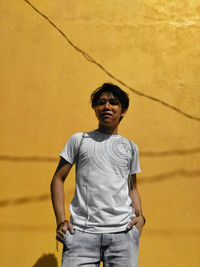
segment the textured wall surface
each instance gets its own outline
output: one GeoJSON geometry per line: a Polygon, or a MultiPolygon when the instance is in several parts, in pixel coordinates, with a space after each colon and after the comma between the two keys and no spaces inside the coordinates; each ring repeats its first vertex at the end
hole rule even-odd
{"type": "MultiPolygon", "coordinates": [[[[130,109],[120,126],[120,133],[126,137],[135,141],[139,147],[142,172],[138,177],[139,189],[142,197],[144,213],[148,219],[141,238],[139,263],[141,267],[200,267],[200,203],[200,133],[200,10],[200,2],[193,0],[112,0],[108,1],[86,0],[56,0],[52,1],[42,0],[31,0],[32,6],[25,0],[0,0],[0,32],[1,36],[0,49],[0,101],[1,108],[0,119],[1,123],[0,142],[0,177],[0,258],[1,266],[18,267],[60,267],[61,248],[57,254],[55,248],[55,221],[49,195],[49,185],[58,161],[58,155],[69,137],[76,132],[96,129],[97,123],[89,102],[89,95],[93,90],[104,82],[116,83],[129,93],[131,101],[130,109]]],[[[66,183],[66,206],[71,202],[74,186],[74,168],[66,183]]]]}

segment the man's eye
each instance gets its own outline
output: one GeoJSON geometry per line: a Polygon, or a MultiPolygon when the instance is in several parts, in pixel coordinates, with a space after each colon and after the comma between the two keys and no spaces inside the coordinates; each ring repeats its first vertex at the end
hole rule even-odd
{"type": "Polygon", "coordinates": [[[97,100],[97,105],[100,106],[107,104],[106,103],[106,101],[104,100],[97,100]]]}
{"type": "Polygon", "coordinates": [[[111,105],[118,105],[119,103],[120,102],[116,99],[110,99],[110,101],[109,101],[111,105]]]}
{"type": "Polygon", "coordinates": [[[113,105],[118,105],[119,103],[118,99],[109,99],[111,100],[103,99],[99,99],[101,100],[97,100],[96,103],[97,106],[102,106],[106,104],[108,102],[110,103],[108,104],[115,106],[113,105]]]}

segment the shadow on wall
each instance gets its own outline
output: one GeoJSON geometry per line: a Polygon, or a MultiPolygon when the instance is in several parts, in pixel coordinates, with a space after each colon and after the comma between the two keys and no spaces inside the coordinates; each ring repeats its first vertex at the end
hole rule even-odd
{"type": "MultiPolygon", "coordinates": [[[[153,183],[162,182],[167,179],[171,179],[178,175],[178,176],[186,178],[200,178],[200,169],[187,171],[189,170],[186,169],[178,169],[173,171],[159,174],[152,176],[142,176],[142,174],[139,180],[138,179],[138,184],[148,184],[153,183]]],[[[46,194],[43,194],[35,196],[31,196],[14,199],[8,199],[0,200],[0,208],[2,208],[8,206],[15,206],[27,204],[34,202],[50,201],[50,193],[46,194]]],[[[73,195],[74,191],[74,189],[73,189],[66,192],[64,193],[69,195],[73,195]]]]}
{"type": "Polygon", "coordinates": [[[52,254],[48,254],[46,255],[44,254],[43,256],[38,259],[38,260],[32,267],[58,267],[58,265],[56,257],[52,254]]]}
{"type": "MultiPolygon", "coordinates": [[[[150,157],[148,158],[156,157],[160,158],[161,157],[178,156],[177,155],[185,156],[193,154],[197,154],[200,153],[200,147],[194,147],[196,148],[185,149],[187,150],[181,149],[172,150],[162,151],[140,151],[140,157],[150,157]]],[[[59,162],[59,158],[58,157],[40,156],[24,156],[0,155],[0,161],[15,162],[59,162]]]]}

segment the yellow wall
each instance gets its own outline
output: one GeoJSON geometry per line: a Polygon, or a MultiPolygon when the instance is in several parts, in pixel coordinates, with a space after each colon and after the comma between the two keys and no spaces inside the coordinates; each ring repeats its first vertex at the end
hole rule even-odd
{"type": "MultiPolygon", "coordinates": [[[[78,0],[31,1],[39,11],[49,17],[66,36],[64,36],[24,0],[0,0],[0,33],[1,37],[0,48],[0,99],[1,103],[0,162],[1,171],[0,190],[0,258],[1,266],[18,267],[56,267],[60,265],[61,245],[58,254],[55,249],[55,221],[49,197],[49,185],[58,161],[58,155],[69,137],[76,132],[96,129],[97,123],[89,102],[89,95],[95,88],[105,82],[116,83],[129,93],[131,100],[130,108],[120,127],[120,133],[130,139],[134,140],[139,146],[142,172],[138,177],[144,212],[147,221],[140,244],[140,267],[200,267],[200,209],[199,205],[200,177],[200,116],[199,112],[200,96],[200,1],[190,0],[147,0],[101,0],[78,0]],[[90,60],[84,52],[91,56],[90,60]],[[121,81],[127,85],[122,86],[121,81]]],[[[74,169],[66,184],[66,201],[68,205],[73,193],[74,169]]]]}

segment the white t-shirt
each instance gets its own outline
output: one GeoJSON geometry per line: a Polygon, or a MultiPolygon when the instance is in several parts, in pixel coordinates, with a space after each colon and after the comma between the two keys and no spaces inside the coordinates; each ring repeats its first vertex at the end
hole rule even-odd
{"type": "Polygon", "coordinates": [[[130,173],[132,174],[140,172],[138,149],[136,144],[132,142],[132,149],[129,140],[119,135],[108,135],[95,130],[87,133],[77,133],[71,136],[60,155],[63,158],[71,164],[76,163],[76,185],[74,197],[70,205],[71,219],[75,229],[83,230],[87,232],[98,233],[118,232],[126,230],[126,228],[131,219],[135,216],[134,211],[131,205],[131,200],[129,196],[128,183],[128,177],[130,173]]]}

